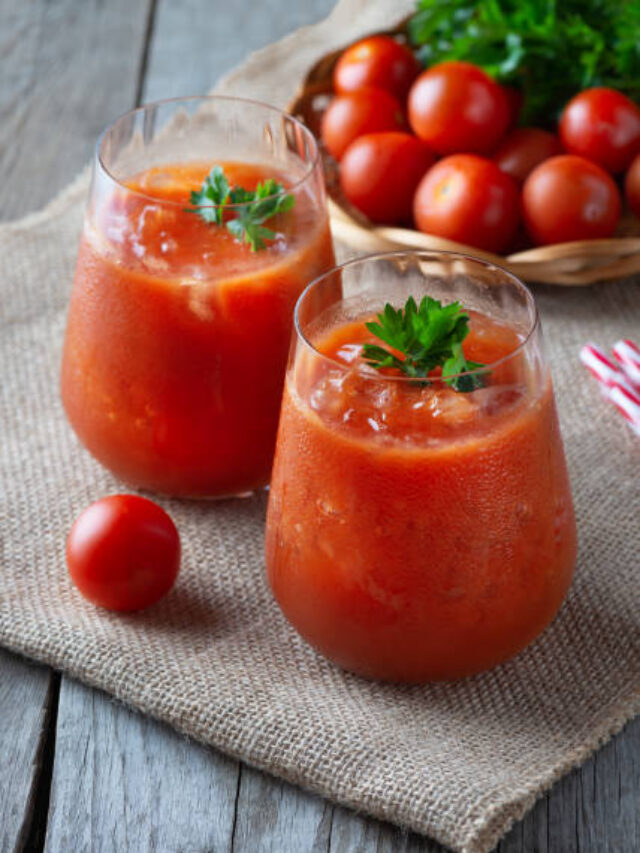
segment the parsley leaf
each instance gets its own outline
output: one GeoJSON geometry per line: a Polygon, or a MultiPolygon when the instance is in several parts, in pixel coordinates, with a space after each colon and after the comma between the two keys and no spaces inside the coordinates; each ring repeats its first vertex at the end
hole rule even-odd
{"type": "Polygon", "coordinates": [[[208,223],[222,224],[223,206],[229,202],[230,187],[223,170],[220,166],[214,166],[204,181],[201,190],[190,192],[190,203],[194,209],[188,208],[188,212],[196,213],[208,223]]]}
{"type": "Polygon", "coordinates": [[[368,364],[377,369],[389,367],[397,369],[409,377],[424,380],[434,368],[441,367],[444,381],[456,390],[466,392],[475,390],[483,385],[483,374],[456,376],[461,373],[481,368],[482,364],[466,360],[462,348],[462,342],[469,332],[469,317],[458,302],[446,305],[426,295],[418,305],[411,295],[403,308],[396,309],[387,302],[382,313],[377,315],[378,322],[372,321],[365,324],[367,329],[376,337],[401,354],[402,358],[380,345],[367,343],[363,345],[363,357],[368,364]]]}
{"type": "Polygon", "coordinates": [[[446,60],[464,60],[478,65],[501,83],[518,86],[524,94],[524,104],[520,119],[522,124],[552,124],[558,112],[571,97],[583,89],[595,86],[615,87],[636,101],[640,96],[640,6],[637,0],[492,0],[418,0],[416,12],[408,26],[410,40],[418,47],[418,57],[427,66],[446,60]]]}
{"type": "Polygon", "coordinates": [[[221,225],[225,224],[228,231],[239,241],[248,243],[253,252],[266,247],[266,240],[273,240],[277,233],[263,225],[277,214],[290,210],[295,204],[294,195],[285,193],[283,185],[270,178],[257,185],[255,191],[250,191],[240,187],[231,187],[221,166],[215,165],[205,179],[200,190],[190,192],[190,202],[193,207],[185,208],[187,212],[198,214],[207,223],[221,225]],[[225,207],[234,217],[225,220],[225,207]]]}

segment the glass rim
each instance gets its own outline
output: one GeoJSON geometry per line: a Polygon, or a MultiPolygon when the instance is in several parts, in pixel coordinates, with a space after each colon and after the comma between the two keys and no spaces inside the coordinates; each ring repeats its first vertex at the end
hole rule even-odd
{"type": "MultiPolygon", "coordinates": [[[[277,107],[259,100],[229,95],[189,95],[155,100],[130,109],[119,115],[105,126],[96,140],[94,151],[94,160],[97,168],[101,171],[117,186],[132,194],[167,206],[185,208],[185,202],[171,200],[133,189],[115,175],[105,164],[102,154],[102,147],[108,133],[119,123],[137,113],[143,113],[146,109],[187,102],[193,103],[199,101],[206,103],[238,103],[251,107],[260,107],[290,121],[300,129],[305,137],[311,142],[312,156],[308,162],[304,175],[290,186],[284,187],[283,191],[263,197],[260,201],[277,198],[286,193],[293,192],[306,183],[315,172],[320,162],[320,148],[314,135],[308,127],[296,117],[277,107]]],[[[254,202],[243,202],[223,205],[213,203],[193,206],[193,211],[217,209],[234,210],[245,208],[254,202]]],[[[218,165],[214,162],[211,167],[218,165]]]]}
{"type": "MultiPolygon", "coordinates": [[[[374,253],[357,256],[333,267],[314,279],[307,285],[298,298],[294,310],[294,328],[296,334],[306,347],[323,360],[344,370],[354,369],[352,365],[347,364],[323,353],[312,343],[302,330],[300,322],[300,308],[308,294],[325,280],[349,267],[372,261],[384,261],[407,256],[426,259],[437,259],[443,256],[448,259],[469,261],[489,270],[496,270],[505,275],[520,293],[524,294],[527,305],[533,311],[533,319],[520,343],[506,355],[501,358],[477,368],[448,375],[446,381],[464,377],[481,375],[511,360],[525,348],[534,334],[540,328],[540,318],[536,303],[530,290],[518,277],[502,266],[469,254],[451,251],[436,251],[424,249],[408,249],[374,253]]],[[[386,382],[415,383],[424,379],[402,375],[398,376],[378,373],[375,369],[373,373],[359,371],[369,379],[386,382]]],[[[445,381],[442,377],[425,378],[431,383],[441,383],[445,381]]]]}

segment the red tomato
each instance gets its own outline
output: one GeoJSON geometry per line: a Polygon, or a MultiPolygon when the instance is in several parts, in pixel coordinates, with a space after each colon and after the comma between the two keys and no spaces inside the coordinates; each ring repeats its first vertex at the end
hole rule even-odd
{"type": "Polygon", "coordinates": [[[466,62],[452,61],[435,65],[420,75],[411,88],[408,101],[408,114],[410,124],[415,133],[440,155],[461,152],[490,153],[507,129],[510,120],[509,107],[503,88],[478,67],[466,62]]]}
{"type": "Polygon", "coordinates": [[[460,154],[444,158],[429,170],[418,187],[414,200],[414,215],[417,226],[421,231],[489,251],[501,252],[508,248],[517,230],[519,219],[519,197],[517,184],[490,160],[471,154],[460,154]]]}
{"type": "Polygon", "coordinates": [[[635,157],[630,166],[625,178],[625,193],[629,206],[636,216],[640,217],[640,154],[635,157]]]}
{"type": "Polygon", "coordinates": [[[358,42],[345,50],[336,64],[333,74],[333,84],[335,91],[342,94],[370,87],[383,89],[389,92],[403,103],[413,81],[419,73],[421,66],[410,49],[391,38],[384,36],[373,36],[358,42]]]}
{"type": "Polygon", "coordinates": [[[338,96],[332,100],[322,117],[321,128],[321,137],[327,149],[338,160],[352,141],[359,136],[370,133],[402,129],[405,125],[403,114],[399,102],[391,95],[382,89],[364,89],[356,92],[338,96]]]}
{"type": "Polygon", "coordinates": [[[562,143],[567,152],[587,158],[613,173],[625,171],[636,154],[640,153],[640,108],[622,93],[609,88],[600,87],[586,90],[575,96],[565,107],[560,120],[560,135],[562,143]]]}
{"type": "Polygon", "coordinates": [[[66,559],[72,581],[83,595],[95,604],[113,611],[131,611],[144,608],[156,602],[170,590],[178,574],[180,559],[180,542],[177,530],[169,515],[155,503],[139,496],[122,494],[105,497],[92,504],[79,515],[71,528],[66,545],[66,559]]]}
{"type": "Polygon", "coordinates": [[[434,163],[434,156],[426,144],[411,134],[399,132],[384,132],[359,137],[346,150],[340,164],[340,183],[345,196],[374,222],[385,223],[410,223],[412,216],[412,203],[416,187],[425,173],[434,163]]]}
{"type": "Polygon", "coordinates": [[[596,164],[576,155],[560,155],[547,160],[534,169],[525,181],[522,197],[524,221],[528,232],[533,241],[538,244],[560,243],[569,241],[610,237],[614,233],[620,214],[621,203],[618,189],[611,176],[596,164]]]}
{"type": "Polygon", "coordinates": [[[512,177],[520,183],[524,181],[530,172],[544,160],[562,153],[559,141],[554,134],[540,129],[531,127],[514,129],[504,139],[493,156],[493,160],[501,170],[512,177]]]}

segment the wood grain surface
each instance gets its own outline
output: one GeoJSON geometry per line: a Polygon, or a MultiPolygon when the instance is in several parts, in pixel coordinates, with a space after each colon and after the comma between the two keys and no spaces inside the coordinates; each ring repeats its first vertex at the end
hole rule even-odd
{"type": "MultiPolygon", "coordinates": [[[[109,4],[95,0],[0,0],[0,220],[12,219],[41,207],[69,182],[90,157],[97,136],[108,117],[127,109],[135,102],[151,9],[151,1],[110,0],[109,4]]],[[[29,849],[43,840],[42,794],[47,794],[47,780],[41,778],[40,770],[50,774],[50,767],[41,767],[49,725],[55,720],[48,706],[57,693],[59,678],[43,667],[37,668],[3,652],[0,656],[0,850],[29,849]]]]}
{"type": "MultiPolygon", "coordinates": [[[[0,852],[9,851],[186,851],[374,853],[436,853],[443,848],[431,841],[350,812],[185,739],[163,725],[128,710],[104,694],[63,678],[48,671],[0,650],[0,852]]],[[[211,0],[0,0],[0,216],[6,220],[40,207],[73,177],[89,158],[98,132],[108,120],[141,101],[203,92],[250,51],[326,14],[333,0],[238,0],[234,3],[211,0]]],[[[640,720],[636,720],[581,768],[561,780],[498,846],[499,853],[633,853],[640,850],[640,720]]]]}
{"type": "Polygon", "coordinates": [[[54,853],[61,851],[87,853],[100,848],[121,851],[228,850],[233,831],[239,772],[239,763],[191,742],[152,720],[127,710],[101,693],[65,678],[60,693],[50,806],[45,849],[54,853]]]}
{"type": "Polygon", "coordinates": [[[138,90],[153,0],[17,0],[0,0],[0,177],[0,217],[10,219],[39,208],[69,182],[90,157],[98,135],[108,120],[134,105],[138,90]]]}
{"type": "Polygon", "coordinates": [[[50,723],[53,677],[45,667],[27,663],[0,649],[0,851],[26,848],[33,822],[39,773],[42,769],[43,752],[47,729],[50,723]]]}

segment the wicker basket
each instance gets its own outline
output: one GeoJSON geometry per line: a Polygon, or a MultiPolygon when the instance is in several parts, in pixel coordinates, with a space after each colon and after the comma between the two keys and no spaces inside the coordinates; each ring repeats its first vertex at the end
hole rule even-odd
{"type": "MultiPolygon", "coordinates": [[[[622,218],[615,238],[573,242],[526,249],[506,256],[500,256],[412,229],[374,225],[345,199],[340,190],[337,164],[321,144],[329,197],[329,206],[333,232],[338,239],[355,249],[365,252],[383,251],[406,248],[465,252],[501,265],[526,281],[562,285],[579,286],[621,277],[640,272],[640,222],[627,211],[622,218]]],[[[320,118],[332,94],[332,72],[342,50],[324,56],[308,72],[296,97],[289,106],[289,111],[304,122],[319,139],[320,118]]],[[[397,27],[384,33],[403,40],[405,36],[405,21],[397,27]]]]}

